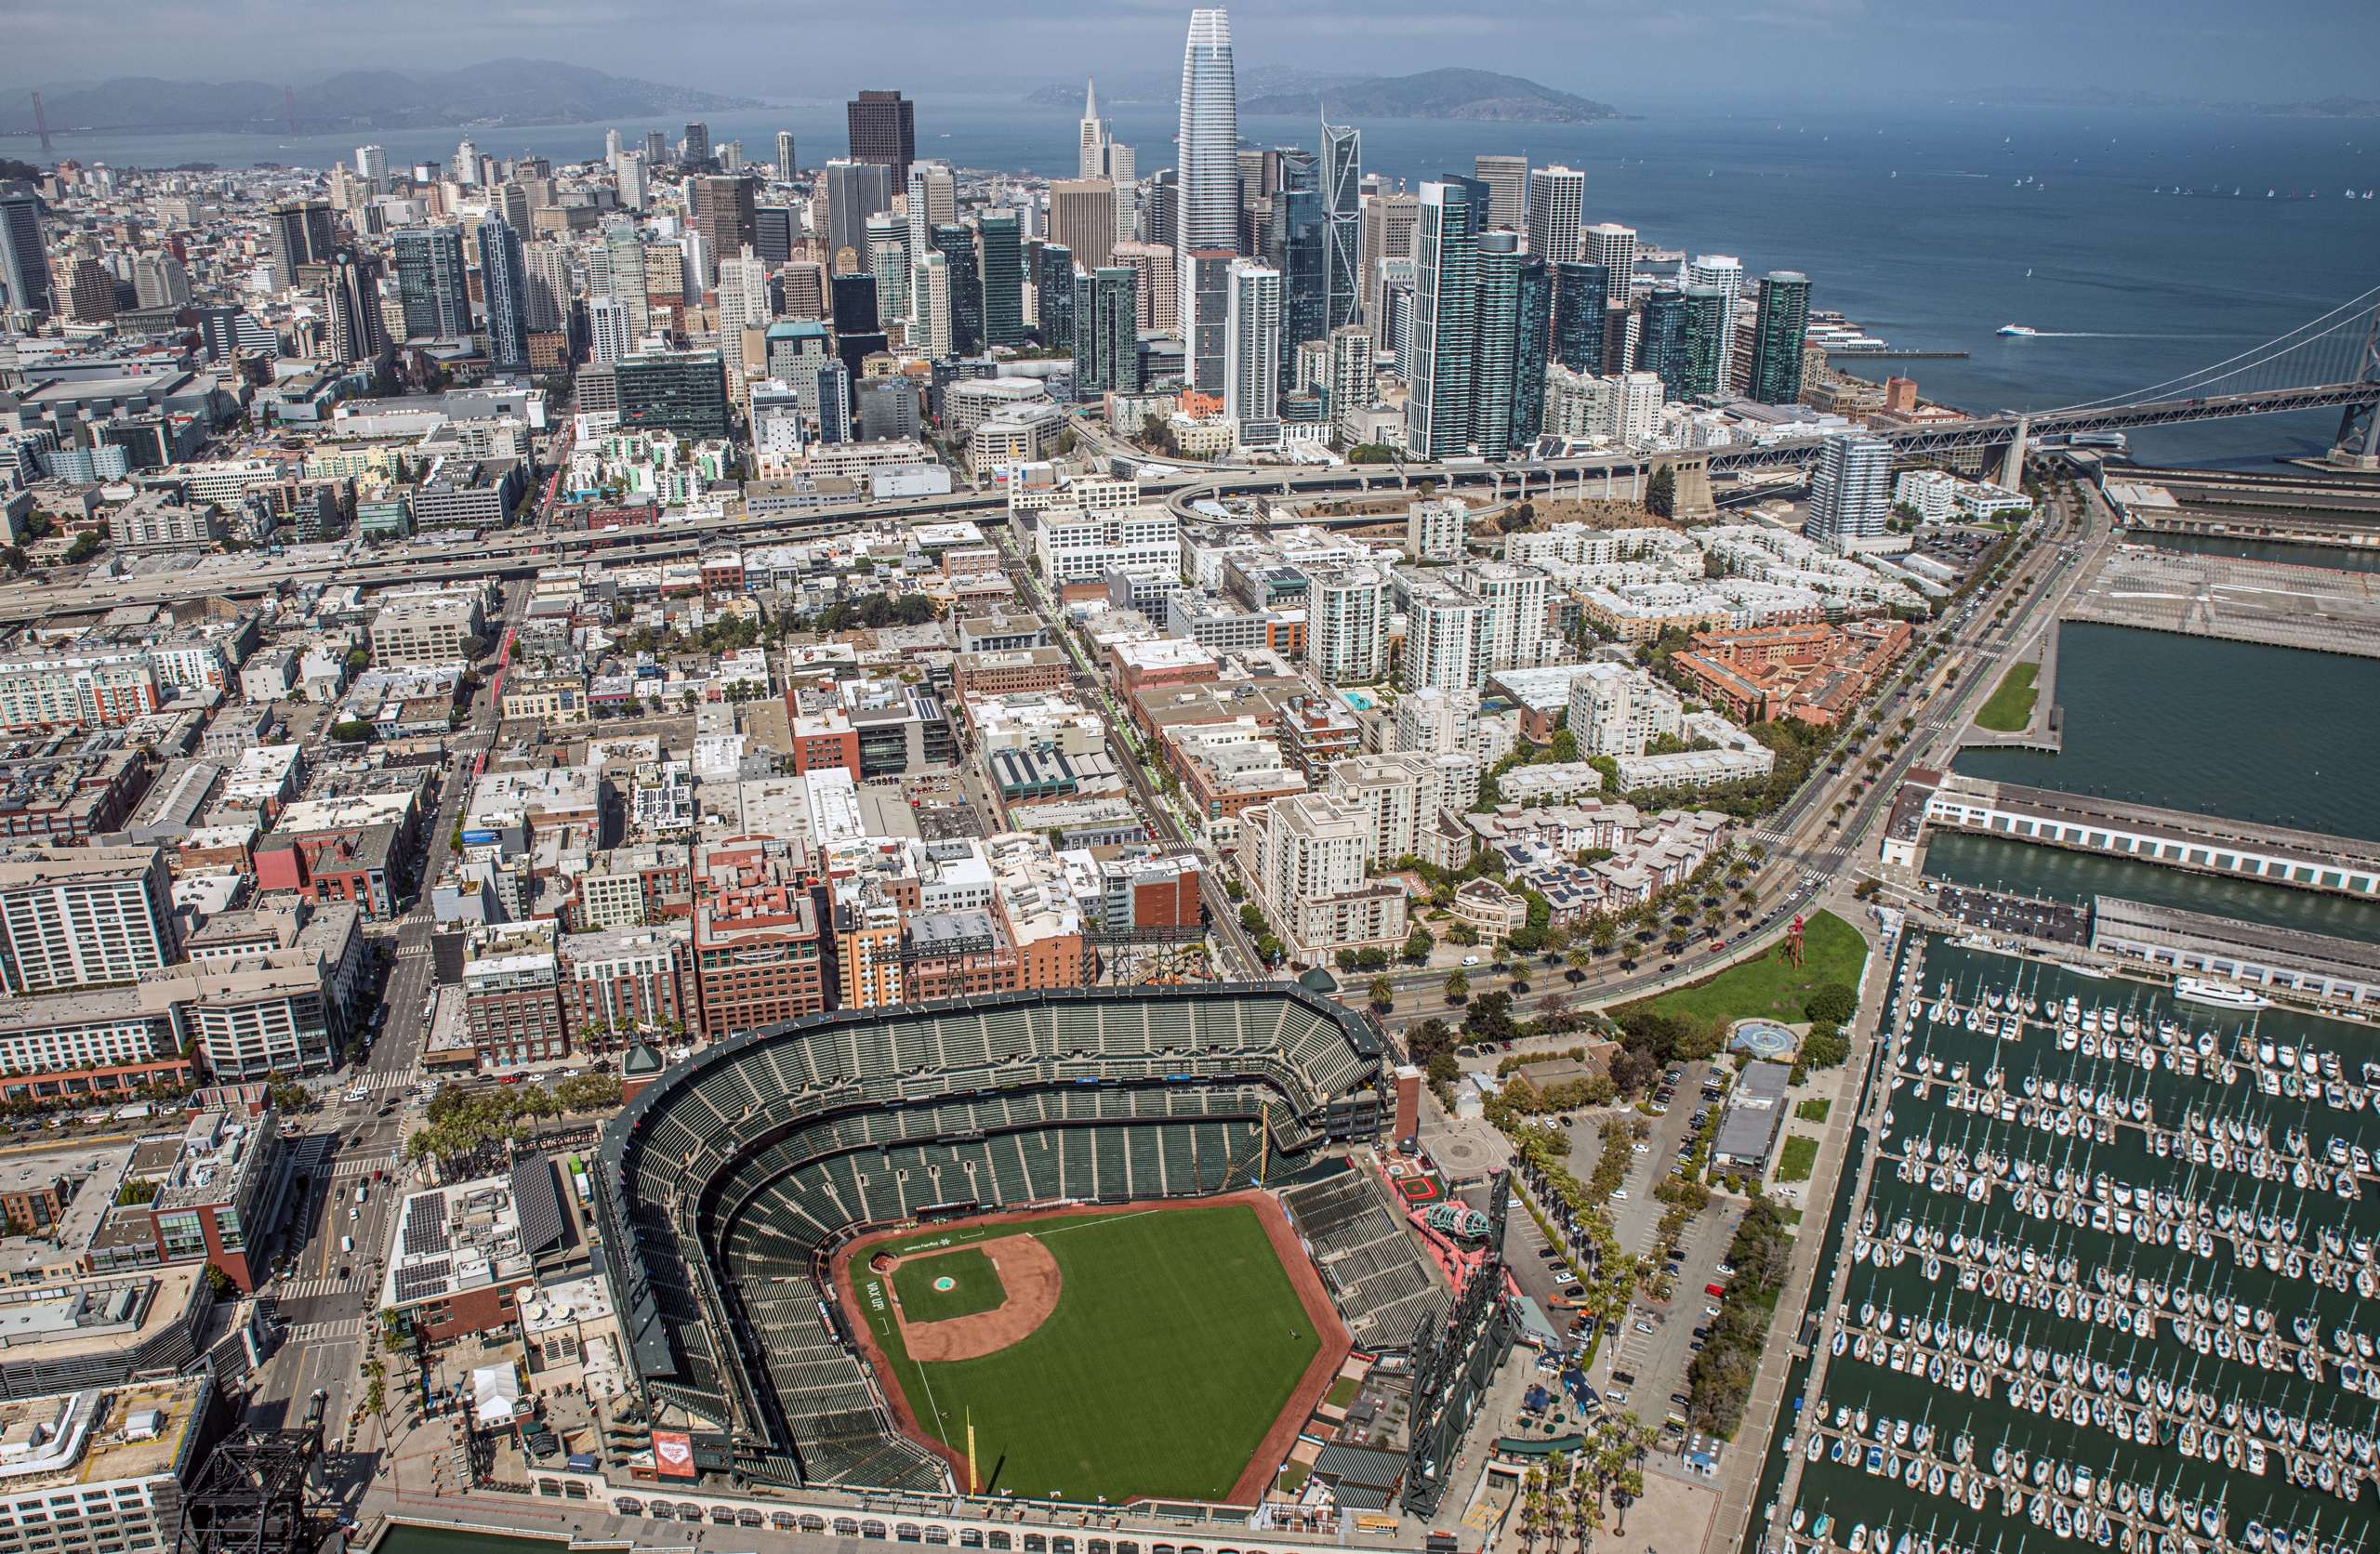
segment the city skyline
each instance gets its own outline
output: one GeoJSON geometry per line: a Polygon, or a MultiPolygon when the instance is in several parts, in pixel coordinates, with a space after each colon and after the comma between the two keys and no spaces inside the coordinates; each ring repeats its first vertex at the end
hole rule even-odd
{"type": "MultiPolygon", "coordinates": [[[[1698,98],[1723,86],[1753,102],[1933,99],[2080,91],[2113,106],[2139,97],[2300,104],[2340,94],[2370,96],[2355,52],[2324,45],[2360,18],[2346,0],[2310,0],[2246,13],[2215,0],[2105,0],[2083,12],[2045,0],[1897,8],[1855,0],[1653,10],[1606,4],[1562,7],[1529,3],[1460,11],[1400,1],[1355,10],[1261,1],[1234,7],[1247,68],[1387,76],[1444,65],[1504,71],[1627,109],[1698,98]],[[1680,43],[1705,30],[1754,45],[1732,50],[1683,50],[1680,43]],[[2099,48],[2121,49],[2127,64],[2122,82],[2109,83],[2097,62],[2099,48]]],[[[642,18],[622,7],[574,7],[568,32],[555,30],[550,7],[525,0],[413,0],[400,8],[418,33],[468,41],[467,59],[550,59],[611,73],[787,104],[837,99],[882,77],[874,20],[826,7],[714,0],[680,30],[628,32],[642,18]],[[774,62],[798,41],[806,75],[795,91],[774,62]],[[722,57],[707,45],[729,27],[748,45],[722,57]]],[[[11,8],[6,93],[124,76],[307,83],[386,52],[386,13],[301,11],[288,0],[254,0],[196,12],[141,0],[112,0],[108,49],[92,50],[88,7],[27,0],[11,8]]],[[[900,72],[914,90],[1003,97],[1092,73],[1157,75],[1179,45],[1182,7],[1059,7],[989,23],[972,7],[929,0],[907,17],[946,46],[936,55],[905,50],[900,72]]]]}

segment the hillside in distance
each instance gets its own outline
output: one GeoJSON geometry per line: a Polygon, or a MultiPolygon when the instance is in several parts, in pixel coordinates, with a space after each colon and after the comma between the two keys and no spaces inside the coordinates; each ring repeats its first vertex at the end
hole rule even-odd
{"type": "MultiPolygon", "coordinates": [[[[300,132],[383,130],[459,125],[496,126],[634,118],[757,107],[753,101],[544,60],[507,59],[440,72],[352,71],[294,88],[295,114],[300,132]]],[[[249,81],[204,83],[132,77],[41,87],[46,122],[54,131],[223,130],[287,133],[291,108],[281,85],[249,81]]],[[[0,125],[32,124],[30,90],[0,91],[0,125]]]]}
{"type": "Polygon", "coordinates": [[[1322,86],[1242,96],[1237,106],[1242,113],[1258,116],[1311,114],[1320,110],[1335,120],[1357,120],[1368,117],[1527,123],[1592,123],[1620,117],[1614,107],[1518,77],[1486,71],[1447,68],[1403,76],[1362,78],[1322,86]]]}

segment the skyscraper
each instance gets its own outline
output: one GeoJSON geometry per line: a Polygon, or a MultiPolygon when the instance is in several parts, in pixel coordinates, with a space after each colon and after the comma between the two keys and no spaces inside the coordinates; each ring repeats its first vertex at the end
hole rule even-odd
{"type": "Polygon", "coordinates": [[[1132,147],[1111,139],[1105,145],[1106,177],[1115,189],[1116,237],[1118,242],[1130,241],[1137,229],[1139,192],[1136,181],[1136,154],[1132,147]]]}
{"type": "Polygon", "coordinates": [[[277,287],[290,289],[298,286],[300,267],[328,265],[335,243],[331,208],[325,200],[291,200],[274,205],[269,213],[268,237],[277,287]]]}
{"type": "Polygon", "coordinates": [[[893,187],[905,185],[911,162],[915,160],[914,104],[903,99],[897,90],[866,89],[847,104],[847,125],[852,160],[877,164],[892,169],[893,187]]]}
{"type": "Polygon", "coordinates": [[[1195,249],[1180,257],[1179,292],[1186,306],[1176,321],[1184,341],[1184,377],[1186,387],[1200,393],[1220,396],[1225,391],[1230,266],[1239,257],[1230,248],[1195,249]]]}
{"type": "Polygon", "coordinates": [[[490,366],[496,371],[525,371],[529,364],[527,281],[520,239],[509,223],[492,216],[478,226],[490,366]]]}
{"type": "Polygon", "coordinates": [[[931,236],[934,249],[943,255],[947,269],[951,354],[976,355],[984,349],[984,297],[973,233],[965,226],[953,223],[935,226],[931,236]]]}
{"type": "Polygon", "coordinates": [[[602,245],[601,283],[595,287],[596,295],[608,295],[622,304],[631,341],[641,340],[650,325],[644,244],[634,224],[621,221],[606,228],[602,245]]]}
{"type": "Polygon", "coordinates": [[[1328,405],[1341,441],[1346,441],[1346,426],[1351,414],[1372,403],[1376,381],[1374,350],[1369,330],[1362,324],[1347,324],[1332,331],[1328,340],[1329,369],[1328,405]]]}
{"type": "Polygon", "coordinates": [[[1075,316],[1074,256],[1062,243],[1043,242],[1037,251],[1035,260],[1039,336],[1042,346],[1049,350],[1071,350],[1076,341],[1075,316]]]}
{"type": "Polygon", "coordinates": [[[1432,461],[1464,453],[1473,440],[1477,281],[1477,219],[1487,212],[1488,191],[1480,181],[1452,177],[1421,184],[1414,249],[1415,275],[1412,374],[1406,411],[1407,451],[1417,460],[1432,461]]]}
{"type": "Polygon", "coordinates": [[[641,211],[646,204],[649,160],[641,151],[623,151],[612,161],[616,194],[621,207],[630,211],[641,211]]]}
{"type": "Polygon", "coordinates": [[[401,226],[395,236],[395,256],[398,259],[398,301],[404,311],[404,336],[413,340],[461,340],[471,333],[471,282],[462,258],[462,230],[457,226],[401,226]]]}
{"type": "Polygon", "coordinates": [[[357,173],[374,193],[387,192],[389,187],[387,156],[384,147],[376,144],[358,147],[353,154],[357,173]]]}
{"type": "Polygon", "coordinates": [[[864,160],[838,159],[827,162],[824,170],[827,199],[828,223],[824,258],[831,270],[842,263],[838,257],[847,248],[853,251],[854,267],[868,264],[866,223],[868,216],[890,209],[893,181],[888,166],[864,160]]]}
{"type": "Polygon", "coordinates": [[[1362,203],[1359,224],[1358,283],[1362,295],[1363,319],[1372,326],[1376,342],[1384,349],[1392,343],[1383,329],[1384,261],[1411,258],[1419,206],[1416,197],[1408,194],[1375,194],[1362,203]]]}
{"type": "Polygon", "coordinates": [[[1887,441],[1865,436],[1843,435],[1827,438],[1812,480],[1805,538],[1845,551],[1882,535],[1889,510],[1893,448],[1887,441]]]}
{"type": "Polygon", "coordinates": [[[647,129],[643,135],[642,154],[648,167],[658,167],[668,160],[668,149],[664,132],[656,129],[647,129]]]}
{"type": "Polygon", "coordinates": [[[1237,421],[1272,420],[1277,415],[1284,377],[1284,276],[1280,270],[1254,260],[1242,258],[1230,265],[1226,315],[1224,415],[1237,421]]]}
{"type": "Polygon", "coordinates": [[[1331,125],[1326,119],[1321,123],[1319,174],[1325,236],[1323,332],[1327,335],[1357,321],[1363,312],[1362,291],[1359,276],[1361,197],[1360,137],[1356,127],[1331,125]]]}
{"type": "Polygon", "coordinates": [[[717,268],[717,292],[719,333],[723,357],[732,378],[741,379],[742,331],[766,327],[773,316],[766,262],[760,259],[748,244],[720,259],[717,268]]]}
{"type": "Polygon", "coordinates": [[[1734,317],[1743,285],[1743,270],[1740,260],[1728,255],[1697,255],[1687,264],[1686,280],[1688,289],[1699,286],[1710,288],[1724,295],[1723,322],[1718,331],[1719,350],[1714,388],[1724,391],[1733,378],[1735,346],[1734,317]]]}
{"type": "Polygon", "coordinates": [[[1499,227],[1480,234],[1475,248],[1475,297],[1474,320],[1474,383],[1471,441],[1482,454],[1494,458],[1510,449],[1514,440],[1514,376],[1520,340],[1520,236],[1514,230],[1499,227]]]}
{"type": "Polygon", "coordinates": [[[532,332],[551,332],[562,327],[573,294],[569,256],[562,246],[553,242],[532,242],[524,246],[524,260],[528,280],[529,323],[532,332]]]}
{"type": "Polygon", "coordinates": [[[982,213],[978,225],[979,259],[983,301],[984,345],[988,347],[1023,345],[1025,336],[1023,314],[1024,269],[1019,218],[1013,210],[994,210],[982,213]]]}
{"type": "Polygon", "coordinates": [[[56,294],[46,251],[44,220],[38,197],[29,191],[0,192],[0,282],[7,306],[43,317],[58,312],[56,294]]]}
{"type": "Polygon", "coordinates": [[[1637,235],[1635,230],[1615,223],[1599,223],[1583,229],[1580,257],[1606,268],[1611,299],[1625,303],[1630,297],[1637,247],[1637,235]]]}
{"type": "Polygon", "coordinates": [[[1585,173],[1558,165],[1531,170],[1528,175],[1527,215],[1527,251],[1544,259],[1549,266],[1576,259],[1580,248],[1585,173]]]}
{"type": "Polygon", "coordinates": [[[952,353],[952,313],[948,267],[945,254],[931,250],[919,257],[914,272],[912,291],[914,316],[909,330],[909,344],[923,349],[931,360],[940,361],[952,353]]]}
{"type": "Polygon", "coordinates": [[[1514,354],[1510,446],[1523,449],[1534,441],[1542,428],[1547,367],[1550,349],[1551,269],[1540,256],[1523,255],[1517,265],[1516,305],[1516,334],[1514,354]]]}
{"type": "Polygon", "coordinates": [[[1638,368],[1659,377],[1669,399],[1684,399],[1692,368],[1688,356],[1688,326],[1685,296],[1677,287],[1658,283],[1644,306],[1636,359],[1638,368]]]}
{"type": "Polygon", "coordinates": [[[681,148],[681,160],[687,168],[699,170],[712,165],[713,155],[707,124],[689,121],[684,126],[681,148]]]}
{"type": "Polygon", "coordinates": [[[1802,388],[1803,354],[1807,324],[1810,283],[1801,272],[1778,271],[1769,273],[1762,283],[1753,338],[1750,394],[1753,400],[1772,405],[1797,402],[1802,388]]]}
{"type": "Polygon", "coordinates": [[[191,300],[191,291],[187,270],[170,251],[158,250],[139,253],[134,257],[133,275],[137,305],[143,309],[168,307],[177,309],[188,306],[191,300]]]}
{"type": "Polygon", "coordinates": [[[786,205],[755,206],[754,244],[755,254],[774,267],[781,265],[790,258],[796,230],[792,209],[786,205]]]}
{"type": "Polygon", "coordinates": [[[1524,230],[1528,186],[1528,164],[1526,155],[1482,154],[1474,157],[1474,178],[1488,188],[1489,197],[1481,230],[1506,226],[1517,231],[1524,230]]]}
{"type": "Polygon", "coordinates": [[[1094,85],[1087,79],[1085,104],[1078,128],[1078,177],[1086,179],[1102,178],[1106,175],[1105,151],[1108,126],[1097,116],[1094,85]]]}
{"type": "Polygon", "coordinates": [[[389,342],[378,294],[379,259],[360,256],[351,247],[336,250],[329,262],[324,291],[330,353],[334,359],[358,364],[376,362],[387,349],[389,342]]]}
{"type": "Polygon", "coordinates": [[[911,319],[910,288],[912,284],[913,259],[909,252],[910,229],[903,215],[887,211],[869,217],[867,230],[879,318],[883,324],[911,319]]]}
{"type": "MultiPolygon", "coordinates": [[[[1239,251],[1240,195],[1234,57],[1227,12],[1220,7],[1193,10],[1185,43],[1180,95],[1177,148],[1177,213],[1174,228],[1180,302],[1176,312],[1186,340],[1211,323],[1216,339],[1212,362],[1219,390],[1222,317],[1208,319],[1198,311],[1200,267],[1191,257],[1201,253],[1235,255],[1239,251]]],[[[1217,285],[1211,302],[1221,305],[1228,290],[1217,285]]],[[[1192,358],[1199,358],[1193,339],[1192,358]]]]}
{"type": "Polygon", "coordinates": [[[776,157],[776,175],[779,180],[789,180],[797,169],[795,136],[790,130],[779,130],[775,137],[776,157]]]}
{"type": "Polygon", "coordinates": [[[1078,398],[1092,399],[1108,392],[1136,393],[1141,386],[1137,349],[1135,274],[1129,267],[1113,266],[1074,274],[1072,281],[1072,309],[1076,393],[1078,398]]]}
{"type": "Polygon", "coordinates": [[[1097,269],[1108,263],[1115,245],[1116,218],[1113,184],[1103,177],[1054,180],[1050,187],[1050,232],[1052,239],[1071,251],[1076,262],[1087,269],[1097,269]]]}
{"type": "Polygon", "coordinates": [[[1551,360],[1581,374],[1599,375],[1605,371],[1605,339],[1609,286],[1608,274],[1601,265],[1580,260],[1553,261],[1550,277],[1554,290],[1548,353],[1551,360]]]}
{"type": "Polygon", "coordinates": [[[1328,334],[1326,288],[1330,234],[1326,221],[1316,160],[1305,151],[1284,150],[1278,159],[1280,184],[1274,193],[1263,257],[1278,272],[1282,336],[1276,353],[1282,374],[1281,389],[1289,391],[1299,348],[1328,334]]]}
{"type": "Polygon", "coordinates": [[[1685,290],[1685,352],[1686,364],[1678,387],[1680,398],[1717,394],[1726,388],[1725,365],[1726,349],[1733,334],[1730,298],[1722,287],[1690,283],[1685,290]]]}
{"type": "Polygon", "coordinates": [[[704,241],[704,272],[700,278],[706,288],[716,281],[718,261],[755,243],[756,236],[755,187],[751,178],[734,174],[712,174],[693,178],[694,227],[704,241]]]}
{"type": "Polygon", "coordinates": [[[625,305],[611,296],[597,296],[589,302],[588,309],[590,359],[600,364],[615,363],[628,354],[633,343],[625,305]]]}

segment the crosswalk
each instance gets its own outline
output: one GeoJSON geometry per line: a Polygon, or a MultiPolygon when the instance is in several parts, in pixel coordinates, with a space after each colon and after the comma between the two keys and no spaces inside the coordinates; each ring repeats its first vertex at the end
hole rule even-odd
{"type": "Polygon", "coordinates": [[[375,1171],[394,1169],[399,1165],[399,1152],[391,1149],[368,1155],[342,1156],[333,1166],[330,1177],[335,1180],[368,1176],[375,1171]]]}
{"type": "Polygon", "coordinates": [[[284,1304],[350,1291],[359,1287],[354,1280],[341,1281],[334,1274],[283,1279],[274,1284],[273,1292],[278,1300],[284,1304]]]}
{"type": "Polygon", "coordinates": [[[330,1321],[301,1324],[290,1328],[286,1336],[289,1342],[300,1344],[335,1341],[361,1337],[364,1331],[364,1319],[360,1316],[330,1321]]]}
{"type": "Polygon", "coordinates": [[[361,1075],[351,1076],[347,1081],[347,1089],[360,1084],[370,1093],[382,1093],[410,1089],[421,1084],[426,1075],[417,1063],[407,1068],[369,1072],[361,1075]]]}
{"type": "Polygon", "coordinates": [[[428,942],[424,942],[401,944],[396,953],[398,957],[402,959],[416,958],[429,955],[431,952],[431,947],[428,942]]]}

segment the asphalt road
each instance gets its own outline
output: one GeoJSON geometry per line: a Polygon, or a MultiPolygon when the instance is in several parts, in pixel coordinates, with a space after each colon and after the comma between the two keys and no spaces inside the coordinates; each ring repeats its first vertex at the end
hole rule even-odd
{"type": "MultiPolygon", "coordinates": [[[[495,737],[495,687],[493,677],[476,691],[469,721],[453,744],[426,834],[420,886],[410,912],[392,928],[377,925],[372,936],[387,973],[382,994],[385,1024],[361,1061],[309,1083],[322,1100],[289,1140],[310,1181],[287,1220],[281,1248],[289,1267],[258,1291],[274,1303],[287,1340],[253,1381],[252,1417],[298,1419],[317,1389],[326,1393],[326,1441],[336,1451],[352,1402],[360,1398],[359,1364],[375,1340],[380,1276],[393,1234],[393,1211],[409,1184],[402,1161],[403,1140],[413,1116],[425,1033],[421,1011],[432,973],[428,891],[451,854],[453,832],[478,762],[495,737]],[[347,1099],[360,1085],[365,1092],[359,1100],[347,1099]]],[[[515,625],[527,598],[525,586],[509,592],[503,624],[515,625]]],[[[358,1462],[332,1474],[334,1484],[352,1489],[367,1468],[358,1462]]],[[[411,1382],[392,1369],[387,1391],[392,1405],[411,1382]]]]}

